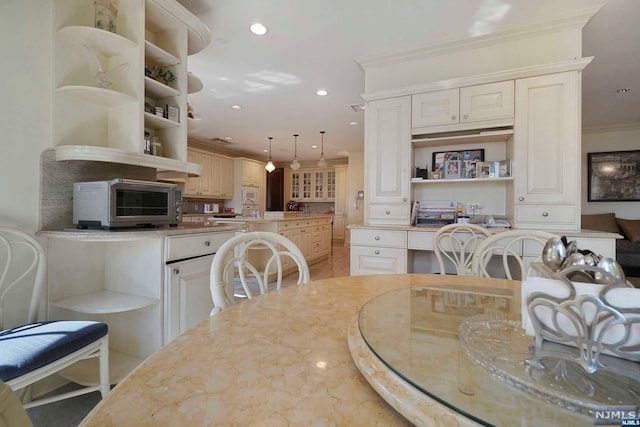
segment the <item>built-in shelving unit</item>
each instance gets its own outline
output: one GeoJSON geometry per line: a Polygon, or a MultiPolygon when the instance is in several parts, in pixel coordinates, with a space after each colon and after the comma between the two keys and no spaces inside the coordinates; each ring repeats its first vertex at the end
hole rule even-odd
{"type": "Polygon", "coordinates": [[[412,139],[412,143],[414,147],[431,147],[441,145],[447,145],[490,142],[503,141],[507,141],[514,133],[513,128],[506,128],[497,130],[478,130],[458,132],[452,132],[423,135],[414,135],[412,139]]]}

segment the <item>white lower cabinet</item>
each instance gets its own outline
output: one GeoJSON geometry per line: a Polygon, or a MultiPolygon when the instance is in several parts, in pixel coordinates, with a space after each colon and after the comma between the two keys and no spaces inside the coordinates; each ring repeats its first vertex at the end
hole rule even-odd
{"type": "Polygon", "coordinates": [[[233,231],[222,232],[202,233],[169,237],[165,238],[165,271],[164,308],[165,312],[164,321],[164,334],[163,343],[168,343],[179,335],[203,320],[208,318],[213,306],[210,290],[210,272],[213,255],[222,244],[235,235],[233,231]]]}
{"type": "Polygon", "coordinates": [[[351,236],[350,267],[350,275],[381,274],[407,273],[407,232],[398,230],[356,229],[351,229],[351,236]]]}

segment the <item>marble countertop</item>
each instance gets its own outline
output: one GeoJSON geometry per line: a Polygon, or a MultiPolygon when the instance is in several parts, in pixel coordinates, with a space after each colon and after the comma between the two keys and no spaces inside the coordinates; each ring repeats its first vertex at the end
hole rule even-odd
{"type": "MultiPolygon", "coordinates": [[[[98,404],[81,425],[86,426],[270,426],[296,425],[341,426],[407,426],[412,424],[384,400],[367,382],[354,363],[347,345],[347,331],[362,306],[374,296],[395,289],[436,284],[447,287],[462,283],[471,286],[479,280],[493,280],[500,285],[510,281],[434,275],[379,275],[334,278],[286,288],[248,300],[222,312],[183,334],[146,360],[112,391],[109,397],[98,404]]],[[[442,425],[470,426],[476,424],[434,401],[419,402],[424,417],[418,424],[431,426],[442,425]]]]}
{"type": "Polygon", "coordinates": [[[240,225],[228,224],[218,224],[205,226],[201,224],[193,223],[193,225],[184,224],[177,227],[167,227],[136,229],[110,230],[83,229],[71,228],[60,230],[41,230],[35,234],[41,237],[64,239],[94,241],[120,241],[159,238],[166,236],[184,235],[239,230],[244,229],[240,225]]]}

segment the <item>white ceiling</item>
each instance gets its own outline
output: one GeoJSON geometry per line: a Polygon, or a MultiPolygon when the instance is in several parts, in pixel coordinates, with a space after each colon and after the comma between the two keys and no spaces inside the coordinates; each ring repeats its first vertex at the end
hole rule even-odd
{"type": "MultiPolygon", "coordinates": [[[[353,58],[492,32],[498,27],[518,25],[571,14],[575,10],[602,4],[604,0],[402,0],[394,2],[378,0],[179,0],[212,30],[212,43],[203,51],[189,58],[189,69],[203,81],[204,90],[188,96],[198,122],[190,131],[190,138],[201,141],[231,137],[229,149],[255,156],[267,158],[268,137],[273,136],[273,159],[287,164],[293,156],[294,134],[298,133],[298,157],[300,161],[318,160],[321,149],[311,149],[312,144],[320,145],[320,130],[326,130],[324,149],[327,159],[339,158],[347,152],[362,151],[364,132],[364,112],[355,112],[350,106],[361,103],[365,75],[353,58]],[[268,26],[268,33],[261,37],[250,34],[248,27],[257,20],[268,26]],[[330,95],[321,98],[314,93],[319,89],[326,89],[330,95]],[[235,104],[243,106],[239,111],[229,108],[235,104]]],[[[640,123],[640,47],[640,0],[609,0],[584,29],[583,55],[596,57],[583,73],[583,127],[599,127],[640,123]],[[623,95],[614,92],[618,87],[630,87],[635,90],[623,95]]]]}

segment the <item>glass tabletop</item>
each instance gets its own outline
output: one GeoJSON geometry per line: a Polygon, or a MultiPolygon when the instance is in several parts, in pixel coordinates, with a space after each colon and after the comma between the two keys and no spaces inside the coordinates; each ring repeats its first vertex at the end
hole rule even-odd
{"type": "Polygon", "coordinates": [[[477,315],[494,315],[506,319],[520,320],[520,289],[470,287],[424,287],[399,289],[378,296],[367,303],[360,312],[358,322],[363,339],[380,360],[394,372],[429,397],[482,425],[493,426],[522,425],[549,425],[568,426],[593,425],[593,417],[573,412],[517,389],[470,359],[466,352],[462,351],[458,334],[458,326],[464,319],[477,315]]]}

